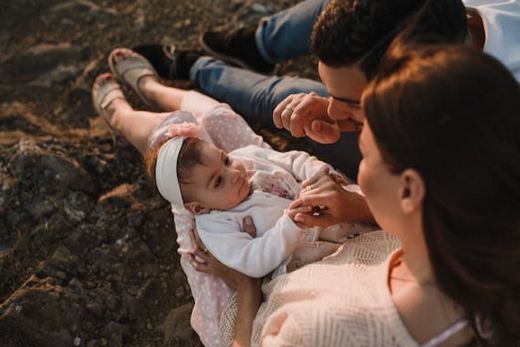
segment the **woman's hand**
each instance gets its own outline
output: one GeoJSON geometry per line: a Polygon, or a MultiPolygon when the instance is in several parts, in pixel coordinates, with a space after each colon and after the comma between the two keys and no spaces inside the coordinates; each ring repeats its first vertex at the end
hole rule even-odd
{"type": "MultiPolygon", "coordinates": [[[[237,291],[238,310],[234,336],[232,344],[233,347],[248,347],[251,345],[252,325],[258,309],[261,303],[261,286],[260,279],[252,278],[226,266],[219,261],[209,252],[200,239],[195,230],[192,233],[192,239],[196,247],[193,254],[190,255],[190,261],[195,270],[211,274],[221,278],[231,287],[237,291]]],[[[256,236],[256,230],[251,220],[244,220],[244,228],[248,233],[253,232],[256,236]]]]}
{"type": "Polygon", "coordinates": [[[372,216],[369,210],[364,197],[357,193],[344,190],[336,177],[331,177],[328,170],[303,182],[299,198],[292,202],[289,208],[289,214],[293,210],[299,209],[304,207],[311,208],[311,212],[305,213],[299,212],[295,214],[294,220],[301,225],[308,227],[316,226],[325,227],[343,222],[372,221],[372,216]]]}
{"type": "MultiPolygon", "coordinates": [[[[223,264],[209,252],[196,232],[195,230],[191,234],[195,246],[195,250],[189,256],[189,260],[196,271],[207,273],[218,277],[225,281],[229,286],[236,290],[237,290],[244,285],[249,284],[255,280],[235,270],[230,268],[223,264]]],[[[256,230],[254,230],[255,234],[256,230]]]]}

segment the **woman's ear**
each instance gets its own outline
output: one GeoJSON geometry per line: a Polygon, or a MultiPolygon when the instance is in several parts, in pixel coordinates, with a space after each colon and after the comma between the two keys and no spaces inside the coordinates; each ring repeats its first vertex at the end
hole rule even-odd
{"type": "Polygon", "coordinates": [[[192,214],[197,215],[204,214],[209,212],[209,209],[205,207],[199,203],[194,201],[195,202],[189,202],[184,204],[184,207],[192,213],[192,214]]]}
{"type": "Polygon", "coordinates": [[[411,169],[407,169],[401,173],[400,201],[402,210],[406,214],[412,213],[422,207],[422,203],[425,195],[425,188],[423,179],[421,175],[415,170],[411,169]]]}

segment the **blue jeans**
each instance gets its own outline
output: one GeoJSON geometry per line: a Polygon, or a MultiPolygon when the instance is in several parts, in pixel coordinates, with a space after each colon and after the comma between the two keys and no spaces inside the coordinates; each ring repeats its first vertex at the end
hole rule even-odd
{"type": "Polygon", "coordinates": [[[301,2],[294,6],[268,17],[264,17],[260,22],[256,32],[256,43],[259,50],[264,59],[273,63],[306,55],[310,53],[310,38],[313,26],[321,12],[323,11],[330,0],[307,0],[301,2]]]}
{"type": "MultiPolygon", "coordinates": [[[[308,79],[284,76],[267,76],[241,68],[233,67],[211,57],[200,57],[190,70],[190,78],[198,89],[217,100],[227,103],[251,125],[257,124],[273,130],[272,111],[284,99],[290,94],[315,92],[323,97],[328,95],[326,88],[322,83],[308,79]]],[[[307,54],[309,53],[310,39],[310,33],[316,18],[330,0],[307,0],[272,16],[264,18],[260,23],[256,34],[257,44],[265,57],[272,61],[277,61],[307,54]]],[[[329,145],[324,145],[308,140],[312,153],[322,160],[329,163],[346,174],[350,178],[356,181],[358,168],[361,156],[357,145],[358,135],[353,133],[344,133],[337,143],[329,145]]]]}

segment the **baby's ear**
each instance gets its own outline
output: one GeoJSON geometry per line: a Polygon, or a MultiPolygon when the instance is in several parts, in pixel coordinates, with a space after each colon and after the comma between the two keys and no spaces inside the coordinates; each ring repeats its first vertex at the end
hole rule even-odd
{"type": "Polygon", "coordinates": [[[208,212],[208,209],[199,203],[194,201],[195,202],[189,202],[184,204],[184,207],[192,213],[192,214],[197,215],[204,214],[208,212]]]}

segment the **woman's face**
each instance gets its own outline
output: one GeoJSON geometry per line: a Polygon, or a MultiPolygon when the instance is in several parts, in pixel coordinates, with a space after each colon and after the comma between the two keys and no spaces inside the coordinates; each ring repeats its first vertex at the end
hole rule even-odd
{"type": "Polygon", "coordinates": [[[367,203],[375,219],[382,229],[393,234],[401,228],[403,216],[400,201],[400,192],[401,182],[400,175],[392,174],[387,166],[384,162],[381,154],[376,144],[374,136],[366,119],[359,140],[359,146],[363,158],[359,166],[358,183],[366,197],[367,203]]]}

